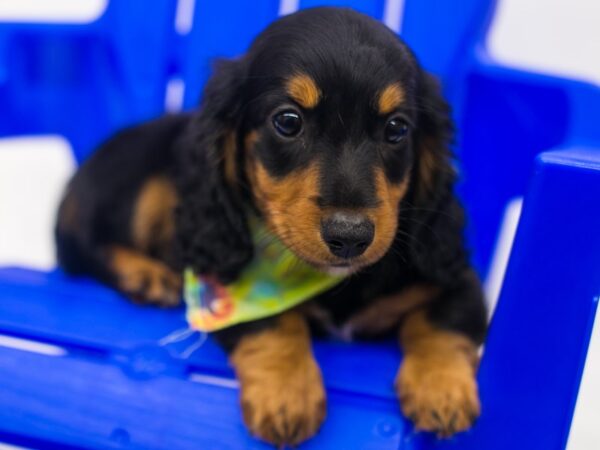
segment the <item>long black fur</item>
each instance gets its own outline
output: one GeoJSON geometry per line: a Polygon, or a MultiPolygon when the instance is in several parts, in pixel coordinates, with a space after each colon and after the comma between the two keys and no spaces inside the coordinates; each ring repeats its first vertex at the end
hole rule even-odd
{"type": "Polygon", "coordinates": [[[229,133],[237,133],[242,97],[242,82],[241,63],[232,61],[222,61],[205,89],[205,96],[200,111],[190,123],[178,151],[180,173],[177,182],[180,199],[180,204],[176,211],[177,241],[183,265],[191,267],[197,273],[216,275],[224,283],[233,281],[253,256],[253,247],[246,220],[245,208],[234,187],[228,185],[224,176],[224,141],[229,133]]]}

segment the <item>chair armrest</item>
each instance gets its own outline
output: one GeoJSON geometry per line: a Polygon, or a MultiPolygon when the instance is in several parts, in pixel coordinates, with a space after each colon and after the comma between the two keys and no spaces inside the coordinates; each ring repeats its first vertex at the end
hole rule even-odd
{"type": "Polygon", "coordinates": [[[492,322],[479,374],[483,415],[472,431],[441,447],[468,449],[504,449],[508,448],[563,449],[566,445],[600,293],[600,148],[573,147],[542,153],[537,157],[497,309],[492,322]]]}

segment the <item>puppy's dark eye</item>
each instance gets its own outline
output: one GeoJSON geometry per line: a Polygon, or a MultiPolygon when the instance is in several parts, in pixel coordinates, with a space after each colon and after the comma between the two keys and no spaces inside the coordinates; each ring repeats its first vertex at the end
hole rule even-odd
{"type": "Polygon", "coordinates": [[[390,119],[387,123],[385,128],[384,135],[387,142],[392,143],[398,143],[402,141],[407,136],[409,129],[407,122],[401,118],[396,117],[390,119]]]}
{"type": "Polygon", "coordinates": [[[299,134],[302,129],[302,120],[299,114],[293,111],[284,111],[278,113],[274,115],[272,121],[274,126],[278,133],[285,137],[293,137],[299,134]]]}

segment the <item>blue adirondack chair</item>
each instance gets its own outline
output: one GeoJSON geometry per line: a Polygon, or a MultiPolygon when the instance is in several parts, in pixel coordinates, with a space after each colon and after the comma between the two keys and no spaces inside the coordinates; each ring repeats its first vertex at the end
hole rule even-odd
{"type": "MultiPolygon", "coordinates": [[[[282,11],[325,4],[348,5],[398,27],[425,67],[439,77],[454,108],[463,181],[458,190],[469,210],[468,236],[477,268],[486,277],[505,206],[513,198],[525,195],[522,216],[478,375],[484,414],[472,430],[445,442],[417,432],[400,415],[392,384],[401,357],[395,343],[345,343],[325,340],[315,344],[315,352],[323,370],[329,398],[329,416],[318,436],[300,447],[308,449],[563,449],[566,444],[600,290],[600,132],[593,119],[600,114],[600,90],[596,86],[502,68],[488,58],[483,43],[496,4],[491,0],[442,0],[286,1],[197,1],[188,28],[175,30],[176,1],[112,0],[100,18],[90,24],[0,24],[0,136],[47,133],[64,135],[71,142],[78,162],[83,160],[100,140],[119,127],[163,114],[167,87],[174,79],[184,86],[182,105],[190,109],[197,104],[213,58],[241,55],[254,35],[282,11]]],[[[167,311],[135,306],[92,280],[68,278],[59,271],[42,272],[19,268],[0,268],[0,355],[0,441],[36,448],[268,449],[246,433],[238,408],[237,385],[223,353],[209,338],[190,358],[181,358],[180,349],[162,345],[162,338],[185,327],[184,310],[167,311]],[[28,340],[41,344],[26,350],[28,340]]]]}

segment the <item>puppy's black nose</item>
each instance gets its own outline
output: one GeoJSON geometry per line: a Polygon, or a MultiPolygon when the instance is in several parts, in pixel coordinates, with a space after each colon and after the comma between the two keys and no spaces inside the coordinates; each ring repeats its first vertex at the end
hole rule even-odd
{"type": "Polygon", "coordinates": [[[346,259],[358,256],[364,253],[373,240],[374,236],[374,226],[372,222],[362,215],[338,212],[334,214],[329,218],[321,222],[321,234],[322,238],[334,255],[346,259]]]}

